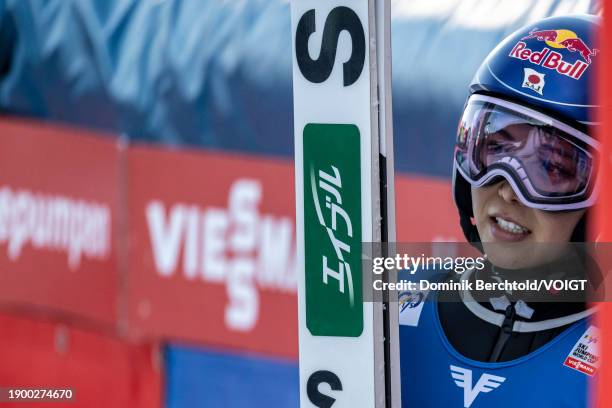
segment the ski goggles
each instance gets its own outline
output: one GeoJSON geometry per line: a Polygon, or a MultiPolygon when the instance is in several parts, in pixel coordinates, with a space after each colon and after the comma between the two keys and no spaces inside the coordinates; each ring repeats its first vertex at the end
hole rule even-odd
{"type": "Polygon", "coordinates": [[[596,155],[599,150],[599,143],[590,136],[544,114],[504,100],[483,95],[472,95],[469,99],[459,124],[454,155],[454,166],[472,186],[479,187],[497,182],[501,176],[509,182],[520,201],[528,207],[550,211],[573,210],[588,207],[595,203],[596,155]]]}

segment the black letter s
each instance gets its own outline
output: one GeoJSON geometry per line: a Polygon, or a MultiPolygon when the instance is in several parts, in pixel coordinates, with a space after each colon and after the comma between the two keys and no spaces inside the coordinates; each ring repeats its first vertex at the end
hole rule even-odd
{"type": "Polygon", "coordinates": [[[333,9],[327,17],[324,28],[320,53],[317,60],[311,59],[308,50],[308,40],[311,34],[316,31],[315,20],[315,9],[310,10],[304,14],[298,23],[295,40],[296,56],[299,68],[305,78],[311,82],[320,83],[328,79],[332,72],[335,60],[340,32],[344,30],[348,31],[351,37],[352,45],[352,52],[350,58],[343,65],[343,82],[345,87],[354,84],[360,76],[365,62],[365,36],[363,27],[356,13],[349,8],[340,6],[333,9]]]}
{"type": "Polygon", "coordinates": [[[318,389],[319,384],[324,383],[328,383],[333,391],[337,391],[342,390],[342,383],[336,374],[326,370],[320,370],[315,372],[308,378],[307,385],[307,395],[310,401],[316,406],[320,408],[330,408],[335,403],[336,399],[327,395],[321,393],[318,389]]]}

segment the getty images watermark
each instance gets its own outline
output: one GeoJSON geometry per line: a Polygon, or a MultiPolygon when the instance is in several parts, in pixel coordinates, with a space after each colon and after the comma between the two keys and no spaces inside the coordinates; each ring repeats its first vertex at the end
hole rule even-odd
{"type": "Polygon", "coordinates": [[[363,276],[364,280],[364,298],[367,302],[388,299],[389,292],[396,292],[395,300],[406,292],[437,292],[436,300],[445,301],[461,301],[467,297],[476,301],[486,301],[502,295],[527,301],[548,302],[604,301],[606,292],[603,271],[608,271],[612,265],[612,245],[574,244],[532,244],[528,246],[487,244],[479,249],[465,243],[398,243],[381,245],[368,243],[364,248],[363,276]]]}

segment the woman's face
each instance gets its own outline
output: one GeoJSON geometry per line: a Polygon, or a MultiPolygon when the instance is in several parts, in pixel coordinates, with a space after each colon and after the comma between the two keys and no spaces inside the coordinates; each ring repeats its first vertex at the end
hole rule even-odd
{"type": "Polygon", "coordinates": [[[561,256],[566,246],[558,244],[568,243],[573,231],[585,211],[581,210],[569,212],[549,212],[530,208],[523,205],[518,199],[509,183],[504,180],[491,186],[476,188],[472,188],[472,199],[475,222],[482,242],[484,251],[491,262],[500,267],[510,269],[518,269],[540,265],[552,261],[561,256]]]}

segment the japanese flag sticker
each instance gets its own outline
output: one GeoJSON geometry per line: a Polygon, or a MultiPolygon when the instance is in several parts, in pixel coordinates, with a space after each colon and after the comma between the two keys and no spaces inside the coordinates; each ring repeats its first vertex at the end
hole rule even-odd
{"type": "Polygon", "coordinates": [[[590,326],[580,338],[566,358],[564,364],[565,366],[581,372],[590,376],[595,374],[599,366],[599,348],[598,343],[600,339],[599,334],[599,330],[594,326],[590,326]]]}
{"type": "Polygon", "coordinates": [[[533,69],[529,68],[524,68],[524,78],[522,88],[528,88],[536,92],[541,95],[543,95],[543,89],[545,85],[545,79],[544,81],[545,74],[542,74],[533,69]]]}

